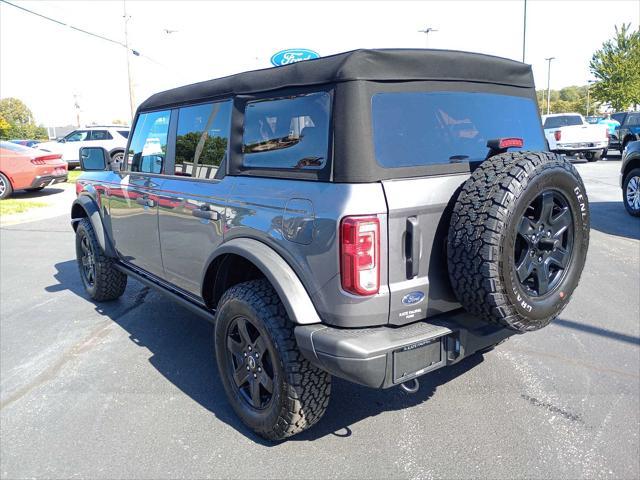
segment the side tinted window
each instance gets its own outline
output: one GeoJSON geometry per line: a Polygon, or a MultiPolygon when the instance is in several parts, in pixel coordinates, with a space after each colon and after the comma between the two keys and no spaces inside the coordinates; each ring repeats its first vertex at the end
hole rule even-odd
{"type": "Polygon", "coordinates": [[[218,168],[227,155],[229,133],[230,127],[231,101],[227,101],[180,108],[178,116],[178,122],[176,144],[175,169],[174,174],[184,176],[209,179],[214,178],[218,168]]]}
{"type": "Polygon", "coordinates": [[[95,131],[91,131],[91,140],[111,140],[112,138],[111,134],[107,131],[101,130],[93,130],[95,131]]]}
{"type": "Polygon", "coordinates": [[[636,126],[640,125],[640,114],[629,114],[628,123],[629,126],[636,126]]]}
{"type": "Polygon", "coordinates": [[[118,133],[125,138],[128,138],[129,134],[129,131],[127,130],[118,130],[118,133]]]}
{"type": "Polygon", "coordinates": [[[320,169],[327,163],[330,110],[330,96],[326,91],[293,97],[270,100],[263,100],[247,103],[244,119],[243,163],[244,167],[290,169],[320,169]]]}
{"type": "Polygon", "coordinates": [[[88,140],[89,135],[89,131],[75,131],[65,137],[65,141],[68,142],[75,142],[88,140]]]}
{"type": "Polygon", "coordinates": [[[133,172],[156,173],[161,174],[166,155],[168,130],[169,128],[170,110],[156,112],[144,113],[139,116],[135,125],[128,153],[128,162],[129,170],[133,172]]]}
{"type": "Polygon", "coordinates": [[[504,137],[522,138],[524,142],[523,150],[547,150],[536,105],[530,98],[475,92],[403,92],[374,94],[372,101],[374,146],[377,162],[384,168],[407,167],[476,161],[484,160],[488,152],[487,141],[504,137]]]}

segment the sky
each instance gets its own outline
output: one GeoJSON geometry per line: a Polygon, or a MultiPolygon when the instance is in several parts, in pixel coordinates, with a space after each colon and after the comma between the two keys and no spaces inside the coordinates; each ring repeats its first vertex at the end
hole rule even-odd
{"type": "MultiPolygon", "coordinates": [[[[134,99],[136,105],[155,92],[182,85],[253,69],[270,67],[269,59],[275,52],[287,48],[307,48],[317,51],[321,56],[359,48],[429,48],[474,51],[522,61],[523,17],[524,0],[480,1],[204,1],[173,1],[127,0],[129,45],[143,55],[131,58],[134,99]],[[438,29],[427,36],[417,31],[426,27],[438,29]]],[[[130,119],[126,50],[121,46],[92,37],[25,12],[0,2],[0,98],[17,97],[24,101],[33,112],[37,122],[46,126],[61,126],[75,123],[74,94],[80,107],[81,123],[105,123],[130,119]]],[[[526,63],[532,64],[537,88],[547,88],[547,57],[554,57],[551,70],[551,89],[584,84],[591,78],[588,65],[594,51],[613,35],[615,26],[627,22],[636,30],[640,21],[640,0],[527,0],[526,63]]],[[[124,42],[123,1],[30,1],[8,0],[21,6],[71,25],[124,42]]]]}

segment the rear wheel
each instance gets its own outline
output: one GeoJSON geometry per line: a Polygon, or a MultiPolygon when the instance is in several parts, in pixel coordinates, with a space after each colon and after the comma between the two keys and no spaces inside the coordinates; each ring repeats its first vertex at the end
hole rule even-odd
{"type": "Polygon", "coordinates": [[[579,281],[586,257],[589,235],[589,219],[588,202],[583,184],[577,172],[570,162],[557,155],[548,153],[516,152],[498,155],[484,162],[464,185],[454,208],[449,232],[448,251],[449,273],[453,288],[459,300],[467,310],[489,322],[498,323],[521,332],[539,329],[547,325],[566,305],[579,281]]]}
{"type": "Polygon", "coordinates": [[[116,163],[119,165],[123,164],[124,158],[124,152],[122,151],[116,151],[118,152],[114,152],[111,156],[111,159],[112,163],[116,163]]]}
{"type": "Polygon", "coordinates": [[[309,363],[298,350],[293,330],[294,326],[288,318],[285,310],[275,290],[266,280],[255,280],[236,285],[228,290],[220,301],[216,318],[215,335],[216,356],[221,379],[227,396],[232,407],[243,423],[260,435],[270,440],[277,441],[296,434],[312,426],[324,415],[329,402],[331,386],[330,375],[309,363]]]}
{"type": "Polygon", "coordinates": [[[78,265],[82,282],[86,291],[93,300],[100,301],[105,301],[117,299],[123,294],[127,283],[127,275],[116,269],[114,260],[105,255],[96,237],[92,224],[87,218],[82,218],[79,223],[76,230],[76,252],[78,265]]]}
{"type": "Polygon", "coordinates": [[[0,199],[4,199],[9,197],[12,193],[13,191],[12,186],[9,180],[4,174],[0,173],[0,199]]]}
{"type": "Polygon", "coordinates": [[[623,184],[623,202],[628,213],[636,217],[640,216],[640,168],[635,168],[628,173],[625,178],[623,184]]]}
{"type": "Polygon", "coordinates": [[[602,159],[602,158],[604,154],[605,150],[600,150],[598,151],[588,152],[585,154],[585,158],[590,162],[596,162],[602,159]]]}

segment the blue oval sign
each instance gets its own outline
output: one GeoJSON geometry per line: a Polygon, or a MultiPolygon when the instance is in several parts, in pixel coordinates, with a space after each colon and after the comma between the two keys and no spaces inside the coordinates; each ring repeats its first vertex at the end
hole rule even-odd
{"type": "Polygon", "coordinates": [[[287,49],[278,52],[271,57],[271,63],[275,66],[281,66],[290,64],[306,60],[319,58],[320,56],[317,52],[307,49],[287,49]]]}
{"type": "Polygon", "coordinates": [[[402,298],[402,303],[406,305],[411,305],[419,303],[423,300],[425,296],[422,292],[418,291],[414,291],[406,295],[402,298]]]}

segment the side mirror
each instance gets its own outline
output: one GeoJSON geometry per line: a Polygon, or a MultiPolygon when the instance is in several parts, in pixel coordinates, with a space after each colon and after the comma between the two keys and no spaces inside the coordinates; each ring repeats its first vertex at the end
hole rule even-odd
{"type": "Polygon", "coordinates": [[[102,171],[106,170],[109,163],[109,155],[105,148],[99,147],[82,147],[79,151],[79,157],[81,169],[84,171],[102,171]]]}

